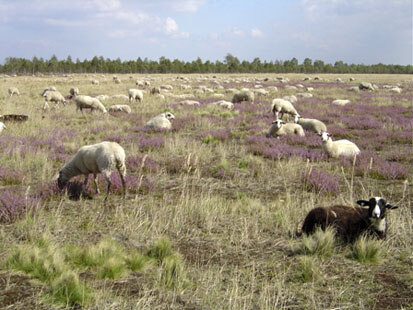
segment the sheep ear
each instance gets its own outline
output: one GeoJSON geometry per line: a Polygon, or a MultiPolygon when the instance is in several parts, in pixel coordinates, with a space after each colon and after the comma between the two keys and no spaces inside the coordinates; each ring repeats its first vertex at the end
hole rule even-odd
{"type": "Polygon", "coordinates": [[[399,206],[394,206],[390,204],[386,204],[385,208],[386,207],[388,209],[397,209],[398,207],[399,206]]]}
{"type": "Polygon", "coordinates": [[[369,201],[363,200],[358,200],[357,203],[358,205],[363,206],[369,206],[369,201]]]}

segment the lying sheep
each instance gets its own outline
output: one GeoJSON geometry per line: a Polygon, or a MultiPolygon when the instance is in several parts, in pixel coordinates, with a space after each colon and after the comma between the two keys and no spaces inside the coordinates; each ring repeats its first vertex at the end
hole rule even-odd
{"type": "Polygon", "coordinates": [[[361,91],[360,90],[358,86],[353,86],[347,89],[350,91],[357,92],[361,91]]]}
{"type": "Polygon", "coordinates": [[[158,94],[162,93],[161,92],[161,91],[160,87],[153,87],[150,92],[151,95],[158,94]]]}
{"type": "Polygon", "coordinates": [[[99,85],[99,81],[95,79],[92,80],[92,85],[99,85]]]}
{"type": "Polygon", "coordinates": [[[330,104],[336,105],[343,106],[351,102],[349,101],[351,100],[340,99],[339,99],[332,101],[332,103],[330,104]]]}
{"type": "Polygon", "coordinates": [[[173,88],[171,85],[162,85],[161,84],[160,89],[169,91],[174,89],[173,88]]]}
{"type": "Polygon", "coordinates": [[[96,192],[100,193],[96,182],[98,173],[102,173],[106,180],[107,186],[106,195],[104,201],[106,202],[109,194],[109,190],[111,185],[111,181],[110,176],[115,167],[118,171],[122,182],[123,194],[124,199],[126,194],[125,177],[126,173],[125,158],[126,158],[124,149],[117,143],[105,141],[97,144],[84,146],[79,149],[74,157],[60,170],[58,180],[57,180],[59,189],[62,190],[67,184],[70,179],[79,175],[84,175],[85,177],[82,189],[82,193],[84,196],[86,190],[89,174],[93,174],[93,180],[96,188],[96,192]]]}
{"type": "Polygon", "coordinates": [[[75,96],[79,95],[79,89],[76,87],[72,88],[71,87],[69,92],[71,96],[75,96]]]}
{"type": "Polygon", "coordinates": [[[11,98],[14,95],[20,96],[20,92],[19,92],[18,88],[14,87],[10,87],[9,89],[8,87],[8,92],[11,98]]]}
{"type": "Polygon", "coordinates": [[[361,153],[356,144],[350,141],[345,139],[333,141],[328,132],[323,132],[320,134],[323,148],[330,157],[337,158],[341,156],[348,157],[353,157],[361,153]]]}
{"type": "Polygon", "coordinates": [[[398,87],[393,87],[395,88],[391,88],[390,91],[392,92],[399,93],[399,95],[402,91],[402,89],[398,87]]]}
{"type": "Polygon", "coordinates": [[[318,226],[324,231],[329,226],[335,228],[337,235],[346,241],[352,242],[356,240],[361,234],[365,233],[372,235],[381,239],[385,238],[387,229],[386,220],[386,211],[399,208],[387,203],[382,197],[374,197],[368,200],[358,200],[357,203],[360,207],[337,205],[329,207],[318,207],[311,210],[307,215],[301,229],[302,233],[309,234],[313,234],[318,226]]]}
{"type": "Polygon", "coordinates": [[[299,116],[298,112],[296,110],[292,104],[292,103],[286,100],[279,98],[277,98],[272,101],[271,110],[271,112],[275,115],[276,119],[281,119],[285,113],[289,114],[295,117],[295,116],[299,116]],[[281,114],[281,117],[279,118],[279,114],[281,114]]]}
{"type": "Polygon", "coordinates": [[[141,90],[137,89],[130,89],[129,88],[128,93],[129,98],[128,99],[130,103],[133,99],[134,100],[141,102],[143,101],[143,92],[141,90]]]}
{"type": "Polygon", "coordinates": [[[308,98],[312,98],[313,96],[314,95],[308,92],[306,93],[298,93],[297,96],[299,97],[308,98]]]}
{"type": "Polygon", "coordinates": [[[169,112],[167,112],[158,115],[150,120],[146,123],[145,128],[150,129],[168,129],[168,130],[172,128],[171,120],[175,118],[173,114],[169,112]]]}
{"type": "Polygon", "coordinates": [[[230,110],[234,108],[234,104],[231,102],[223,100],[221,100],[213,103],[214,105],[228,109],[230,109],[230,110]]]}
{"type": "Polygon", "coordinates": [[[43,109],[45,109],[49,107],[48,103],[53,101],[54,102],[55,102],[57,107],[60,102],[64,105],[66,105],[66,101],[62,94],[58,91],[52,91],[48,90],[50,91],[46,91],[43,96],[45,99],[45,103],[43,109]]]}
{"type": "Polygon", "coordinates": [[[269,93],[270,92],[264,89],[257,89],[253,91],[255,92],[253,93],[256,93],[258,95],[267,96],[269,93]]]}
{"type": "Polygon", "coordinates": [[[127,96],[123,94],[119,94],[117,95],[112,95],[111,98],[120,99],[128,100],[129,102],[129,96],[127,96]]]}
{"type": "Polygon", "coordinates": [[[327,131],[327,129],[326,125],[322,122],[316,119],[302,118],[301,116],[297,115],[296,114],[294,122],[297,124],[301,125],[303,128],[303,129],[315,132],[315,133],[320,134],[327,131]]]}
{"type": "Polygon", "coordinates": [[[131,109],[129,105],[113,105],[109,107],[108,111],[111,112],[124,112],[128,114],[132,113],[131,112],[131,109]]]}
{"type": "Polygon", "coordinates": [[[5,129],[7,129],[6,125],[2,122],[0,122],[0,133],[5,129]]]}
{"type": "Polygon", "coordinates": [[[97,110],[105,114],[107,111],[103,104],[96,98],[84,95],[79,95],[75,97],[74,98],[76,105],[76,111],[80,110],[83,114],[83,109],[91,109],[91,111],[97,110]]]}
{"type": "Polygon", "coordinates": [[[185,105],[199,105],[201,104],[197,101],[193,100],[182,100],[184,101],[180,101],[179,103],[185,105]]]}
{"type": "Polygon", "coordinates": [[[362,90],[367,90],[374,91],[375,89],[371,83],[363,82],[362,81],[359,85],[359,89],[362,90]]]}
{"type": "Polygon", "coordinates": [[[121,80],[120,79],[116,77],[114,80],[115,84],[120,84],[121,82],[121,80]]]}
{"type": "Polygon", "coordinates": [[[272,126],[271,126],[267,135],[267,137],[273,136],[274,137],[278,137],[284,135],[295,135],[303,137],[305,136],[305,133],[303,129],[299,124],[291,123],[285,123],[284,121],[280,120],[276,120],[272,122],[272,126]]]}
{"type": "Polygon", "coordinates": [[[232,103],[238,103],[246,101],[249,102],[253,103],[254,101],[254,93],[251,91],[244,89],[239,92],[234,94],[232,99],[232,103]]]}

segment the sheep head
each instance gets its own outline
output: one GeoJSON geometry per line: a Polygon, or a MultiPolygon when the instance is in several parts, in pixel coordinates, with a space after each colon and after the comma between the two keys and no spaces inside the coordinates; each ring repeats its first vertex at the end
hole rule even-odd
{"type": "Polygon", "coordinates": [[[360,206],[364,206],[369,208],[369,218],[374,219],[382,219],[385,217],[386,209],[397,209],[398,207],[387,203],[383,198],[379,197],[374,197],[367,200],[358,200],[357,202],[360,206]]]}

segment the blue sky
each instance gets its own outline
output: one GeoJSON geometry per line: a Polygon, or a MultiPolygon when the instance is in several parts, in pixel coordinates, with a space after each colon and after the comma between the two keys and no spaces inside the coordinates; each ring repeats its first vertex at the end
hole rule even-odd
{"type": "Polygon", "coordinates": [[[119,57],[123,60],[142,58],[157,60],[162,56],[172,59],[191,61],[199,57],[203,60],[223,60],[228,52],[242,60],[252,61],[257,56],[263,61],[286,60],[295,57],[301,62],[307,57],[333,63],[339,59],[347,63],[366,64],[384,63],[389,64],[412,64],[413,17],[412,0],[257,0],[253,1],[239,0],[76,0],[0,0],[0,62],[8,56],[30,58],[34,56],[49,59],[54,53],[60,60],[70,55],[73,60],[100,56],[113,59],[119,57]]]}

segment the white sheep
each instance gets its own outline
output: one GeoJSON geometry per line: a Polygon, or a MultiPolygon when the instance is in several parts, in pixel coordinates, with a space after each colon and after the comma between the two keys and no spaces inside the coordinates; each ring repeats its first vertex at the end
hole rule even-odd
{"type": "Polygon", "coordinates": [[[111,98],[120,99],[129,100],[129,96],[127,96],[123,94],[119,94],[115,95],[112,95],[111,98]]]}
{"type": "Polygon", "coordinates": [[[48,87],[46,87],[43,91],[41,95],[41,96],[45,96],[43,95],[48,91],[55,91],[57,90],[56,87],[52,86],[48,87]]]}
{"type": "Polygon", "coordinates": [[[237,93],[234,94],[232,98],[232,103],[239,103],[245,101],[253,103],[254,101],[254,94],[253,92],[248,90],[249,89],[243,89],[237,93]]]}
{"type": "Polygon", "coordinates": [[[143,87],[144,86],[144,82],[140,80],[136,80],[135,85],[138,87],[143,87]]]}
{"type": "Polygon", "coordinates": [[[297,96],[299,97],[308,98],[312,98],[313,96],[314,95],[308,92],[306,93],[298,93],[297,96]]]}
{"type": "Polygon", "coordinates": [[[2,122],[0,122],[0,133],[5,129],[7,129],[6,125],[2,122]]]}
{"type": "Polygon", "coordinates": [[[44,109],[45,109],[46,105],[48,108],[48,102],[52,102],[52,101],[56,103],[56,107],[60,102],[64,105],[66,105],[66,101],[62,94],[58,91],[54,91],[48,90],[43,95],[46,101],[45,100],[44,109]]]}
{"type": "Polygon", "coordinates": [[[115,84],[120,84],[121,82],[121,80],[120,79],[116,77],[114,80],[115,84]]]}
{"type": "Polygon", "coordinates": [[[320,134],[327,131],[327,129],[326,125],[322,122],[316,119],[304,118],[296,114],[294,122],[300,125],[304,128],[303,129],[315,132],[315,133],[320,134]]]}
{"type": "Polygon", "coordinates": [[[20,92],[19,92],[18,88],[14,87],[10,87],[9,89],[8,87],[8,92],[11,98],[14,95],[20,96],[20,92]]]}
{"type": "Polygon", "coordinates": [[[230,110],[234,108],[234,104],[231,102],[223,100],[221,100],[213,103],[214,105],[228,109],[230,109],[230,110]]]}
{"type": "Polygon", "coordinates": [[[268,133],[268,136],[278,137],[282,135],[297,135],[303,137],[305,136],[305,133],[303,129],[299,124],[291,123],[285,123],[284,121],[280,120],[277,120],[273,121],[268,133]]]}
{"type": "Polygon", "coordinates": [[[104,94],[100,94],[102,95],[97,95],[95,98],[99,99],[97,100],[103,101],[109,99],[109,96],[104,94]]]}
{"type": "Polygon", "coordinates": [[[129,105],[113,105],[109,107],[108,111],[111,112],[124,112],[128,114],[132,113],[131,112],[131,109],[129,105]]]}
{"type": "Polygon", "coordinates": [[[172,128],[171,120],[175,118],[173,114],[169,112],[168,112],[157,115],[156,117],[155,117],[151,119],[146,123],[145,128],[152,129],[168,129],[168,130],[172,128]]]}
{"type": "Polygon", "coordinates": [[[360,90],[358,86],[351,86],[353,87],[349,87],[348,90],[351,91],[355,92],[359,92],[360,90]]]}
{"type": "Polygon", "coordinates": [[[105,114],[107,111],[103,104],[96,98],[84,95],[79,95],[74,97],[74,98],[76,105],[76,111],[80,110],[83,114],[83,109],[91,109],[91,111],[96,110],[98,110],[105,114]]]}
{"type": "Polygon", "coordinates": [[[99,85],[99,81],[95,79],[92,80],[92,85],[99,85]]]}
{"type": "Polygon", "coordinates": [[[333,103],[331,104],[336,105],[343,106],[351,102],[349,101],[351,100],[343,99],[338,99],[331,102],[333,103]]]}
{"type": "Polygon", "coordinates": [[[162,85],[161,84],[160,89],[167,90],[168,91],[173,90],[173,86],[169,85],[162,85]]]}
{"type": "Polygon", "coordinates": [[[284,96],[282,99],[286,100],[292,103],[293,104],[297,102],[298,100],[296,96],[295,95],[292,95],[288,96],[284,96]]]}
{"type": "Polygon", "coordinates": [[[391,88],[390,91],[392,92],[399,93],[399,95],[402,91],[402,89],[398,87],[393,87],[395,88],[391,88]]]}
{"type": "Polygon", "coordinates": [[[274,115],[275,115],[276,119],[281,119],[285,113],[289,114],[295,117],[295,116],[299,115],[298,113],[290,101],[279,98],[277,98],[272,101],[271,110],[274,115]],[[279,114],[281,114],[281,117],[279,118],[279,114]]]}
{"type": "Polygon", "coordinates": [[[185,105],[200,105],[199,101],[191,100],[182,100],[184,101],[180,101],[179,103],[185,105]]]}
{"type": "Polygon", "coordinates": [[[72,89],[71,87],[69,92],[71,96],[74,96],[79,95],[79,89],[77,87],[73,87],[72,89]]]}
{"type": "Polygon", "coordinates": [[[258,95],[267,96],[269,93],[270,92],[264,89],[257,89],[253,91],[255,92],[253,93],[256,93],[258,95]]]}
{"type": "Polygon", "coordinates": [[[129,102],[132,102],[130,101],[135,100],[141,102],[143,101],[143,92],[141,90],[137,89],[130,89],[128,90],[129,102]]]}
{"type": "Polygon", "coordinates": [[[63,189],[71,178],[80,175],[84,175],[85,177],[82,189],[82,194],[86,193],[85,192],[88,180],[89,174],[93,174],[93,180],[96,188],[96,192],[100,193],[96,182],[98,173],[102,173],[106,179],[107,187],[105,199],[106,203],[109,194],[109,190],[111,185],[111,181],[110,177],[112,172],[115,168],[118,170],[122,183],[123,193],[123,198],[125,198],[126,192],[125,180],[126,170],[125,160],[126,156],[124,150],[118,143],[105,141],[97,144],[84,146],[79,149],[74,157],[60,170],[58,180],[57,180],[59,189],[63,189]]]}
{"type": "Polygon", "coordinates": [[[345,139],[333,141],[329,133],[327,132],[322,132],[320,136],[321,136],[322,144],[323,148],[327,153],[330,157],[337,158],[341,156],[348,157],[353,157],[360,154],[360,150],[357,145],[350,141],[345,139]]]}
{"type": "Polygon", "coordinates": [[[359,85],[359,89],[362,90],[368,90],[373,91],[375,90],[374,86],[370,83],[366,82],[361,82],[359,85]]]}

